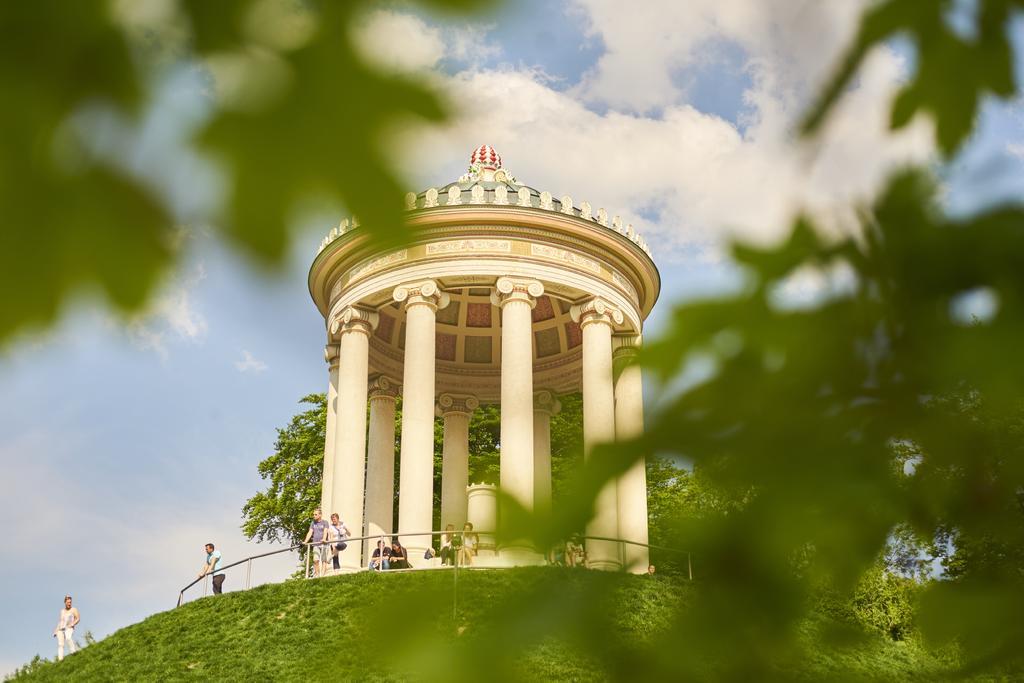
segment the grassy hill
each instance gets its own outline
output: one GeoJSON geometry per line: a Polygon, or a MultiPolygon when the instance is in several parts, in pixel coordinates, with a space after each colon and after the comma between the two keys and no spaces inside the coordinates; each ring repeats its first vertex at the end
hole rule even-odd
{"type": "MultiPolygon", "coordinates": [[[[671,628],[671,614],[701,586],[669,577],[647,577],[551,568],[525,568],[499,571],[459,571],[455,614],[452,572],[368,573],[263,586],[248,591],[201,599],[123,629],[59,663],[42,663],[15,680],[147,681],[151,680],[296,681],[445,679],[586,680],[631,679],[637,657],[656,657],[672,653],[644,651],[644,644],[671,628]],[[499,632],[506,647],[485,650],[473,646],[481,634],[499,632]],[[584,619],[570,618],[570,607],[584,609],[584,619]],[[538,613],[527,595],[549,608],[538,613]]],[[[812,646],[797,669],[779,670],[785,678],[900,679],[939,675],[943,664],[914,642],[895,642],[878,633],[842,650],[812,646]]],[[[802,639],[819,640],[823,618],[814,617],[801,628],[802,639]]]]}

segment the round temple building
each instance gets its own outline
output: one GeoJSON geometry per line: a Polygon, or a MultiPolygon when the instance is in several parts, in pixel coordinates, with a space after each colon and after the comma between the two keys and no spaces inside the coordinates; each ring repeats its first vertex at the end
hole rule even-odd
{"type": "MultiPolygon", "coordinates": [[[[582,391],[584,446],[634,436],[644,427],[640,368],[631,363],[642,335],[643,324],[659,295],[660,276],[643,239],[629,226],[592,205],[525,186],[506,170],[494,148],[483,146],[473,152],[468,173],[452,183],[406,196],[410,235],[405,247],[383,251],[355,221],[344,220],[323,242],[309,272],[309,290],[327,325],[329,381],[322,506],[325,513],[338,512],[354,536],[400,533],[411,558],[422,558],[432,539],[435,418],[444,422],[440,528],[472,521],[477,531],[494,532],[498,513],[494,487],[469,482],[468,422],[481,404],[500,403],[500,489],[530,510],[551,506],[550,416],[559,409],[558,395],[582,391]],[[395,490],[396,396],[403,396],[397,486],[395,490]],[[398,518],[392,513],[397,493],[398,518]]],[[[646,473],[642,460],[603,490],[586,536],[647,543],[646,473]]],[[[588,566],[605,569],[647,570],[647,548],[641,545],[587,538],[588,566]]],[[[538,562],[543,555],[525,547],[494,547],[493,538],[483,533],[477,565],[494,566],[538,562]]],[[[351,570],[367,566],[366,544],[341,553],[342,564],[351,570]]]]}

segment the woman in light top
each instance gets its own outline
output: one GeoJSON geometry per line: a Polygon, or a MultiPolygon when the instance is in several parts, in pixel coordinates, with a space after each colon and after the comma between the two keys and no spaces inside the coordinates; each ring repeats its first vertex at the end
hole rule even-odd
{"type": "Polygon", "coordinates": [[[75,626],[79,623],[80,619],[79,611],[72,606],[72,599],[69,595],[64,598],[64,608],[60,611],[57,626],[54,631],[53,635],[57,638],[58,648],[58,661],[63,660],[65,645],[67,645],[70,654],[76,651],[76,646],[73,636],[75,626]]]}
{"type": "Polygon", "coordinates": [[[340,521],[338,513],[332,513],[330,518],[331,522],[326,531],[330,549],[333,569],[337,571],[340,569],[340,562],[339,553],[347,548],[347,544],[344,540],[350,537],[350,533],[344,523],[340,521]]]}
{"type": "Polygon", "coordinates": [[[459,563],[465,566],[472,565],[472,558],[476,556],[479,539],[477,534],[473,532],[473,524],[470,522],[466,522],[463,530],[461,547],[459,550],[459,563]]]}

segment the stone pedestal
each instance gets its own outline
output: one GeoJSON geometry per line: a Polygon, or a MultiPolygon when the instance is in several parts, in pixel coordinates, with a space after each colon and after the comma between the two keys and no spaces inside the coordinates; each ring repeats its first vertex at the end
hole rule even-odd
{"type": "Polygon", "coordinates": [[[497,526],[497,487],[491,484],[471,484],[467,489],[468,509],[468,521],[472,523],[479,536],[479,543],[478,548],[482,554],[486,552],[493,556],[496,546],[494,532],[497,526]],[[488,533],[479,533],[480,529],[488,533]]]}

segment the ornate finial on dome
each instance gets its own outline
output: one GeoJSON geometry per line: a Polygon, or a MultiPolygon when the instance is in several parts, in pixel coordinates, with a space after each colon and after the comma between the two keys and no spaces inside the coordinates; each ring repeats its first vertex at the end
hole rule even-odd
{"type": "Polygon", "coordinates": [[[494,148],[488,145],[482,145],[471,153],[470,166],[478,165],[483,170],[496,170],[502,167],[502,163],[501,158],[494,148]]]}
{"type": "Polygon", "coordinates": [[[481,145],[472,152],[468,172],[459,178],[459,182],[468,182],[491,181],[516,183],[515,177],[503,168],[501,157],[494,148],[488,145],[481,145]]]}

